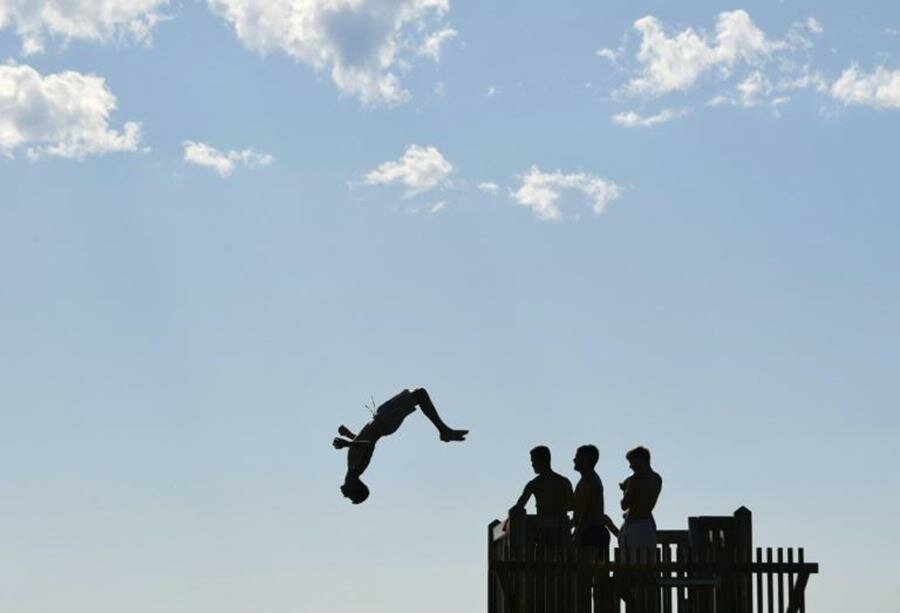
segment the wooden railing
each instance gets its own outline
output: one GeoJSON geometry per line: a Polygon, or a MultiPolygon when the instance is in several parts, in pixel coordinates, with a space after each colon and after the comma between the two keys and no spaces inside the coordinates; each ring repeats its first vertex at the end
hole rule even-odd
{"type": "Polygon", "coordinates": [[[818,564],[806,562],[803,549],[757,548],[754,555],[745,550],[692,549],[678,530],[660,534],[667,542],[652,550],[635,553],[614,549],[610,560],[604,559],[597,550],[568,546],[540,545],[529,539],[512,539],[498,521],[489,527],[488,613],[685,613],[805,613],[805,591],[810,575],[818,572],[818,564]]]}

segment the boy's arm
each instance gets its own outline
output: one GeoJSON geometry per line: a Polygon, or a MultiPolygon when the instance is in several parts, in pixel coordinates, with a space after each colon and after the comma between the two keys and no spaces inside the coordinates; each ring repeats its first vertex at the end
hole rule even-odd
{"type": "Polygon", "coordinates": [[[575,497],[571,482],[567,480],[566,483],[566,488],[564,493],[565,499],[565,507],[569,512],[574,512],[575,508],[575,497]]]}
{"type": "Polygon", "coordinates": [[[349,441],[351,447],[365,447],[374,446],[374,441],[355,439],[353,441],[349,441]]]}
{"type": "Polygon", "coordinates": [[[357,439],[351,440],[347,440],[337,437],[333,441],[333,447],[336,449],[370,447],[374,446],[374,441],[369,441],[357,439]]]}
{"type": "Polygon", "coordinates": [[[621,510],[626,511],[631,507],[633,500],[634,493],[633,490],[633,484],[631,478],[624,481],[621,485],[623,488],[623,496],[621,502],[621,510]]]}
{"type": "Polygon", "coordinates": [[[606,526],[609,531],[613,536],[618,537],[620,532],[619,529],[608,515],[604,515],[604,522],[606,526]]]}
{"type": "Polygon", "coordinates": [[[529,482],[523,490],[523,492],[514,506],[514,508],[518,508],[523,509],[532,495],[531,483],[529,482]]]}

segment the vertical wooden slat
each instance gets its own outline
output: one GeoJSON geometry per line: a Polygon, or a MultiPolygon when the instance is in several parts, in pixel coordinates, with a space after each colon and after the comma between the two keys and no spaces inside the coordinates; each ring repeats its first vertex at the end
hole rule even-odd
{"type": "MultiPolygon", "coordinates": [[[[691,546],[687,550],[687,559],[689,571],[686,575],[688,577],[695,577],[697,574],[694,562],[696,561],[696,552],[691,546]]],[[[697,600],[695,596],[697,590],[692,590],[688,588],[685,590],[686,598],[686,609],[687,613],[692,612],[697,604],[697,600]]]]}
{"type": "Polygon", "coordinates": [[[544,545],[538,551],[536,557],[536,563],[540,565],[537,568],[536,613],[548,613],[547,604],[548,583],[547,578],[547,557],[549,546],[544,545]]]}
{"type": "Polygon", "coordinates": [[[630,582],[627,570],[627,565],[629,557],[628,551],[618,548],[616,551],[616,557],[617,567],[619,570],[617,573],[617,586],[622,596],[629,599],[630,582]]]}
{"type": "Polygon", "coordinates": [[[553,604],[554,610],[563,612],[562,606],[563,592],[563,577],[565,573],[565,569],[562,565],[563,555],[565,548],[561,547],[555,549],[553,554],[554,568],[552,575],[553,589],[553,604]]]}
{"type": "MultiPolygon", "coordinates": [[[[662,613],[672,613],[672,589],[665,587],[661,588],[662,609],[662,613]]],[[[662,562],[667,565],[672,561],[670,544],[664,544],[662,550],[662,562]]],[[[667,571],[659,575],[665,578],[670,578],[672,574],[667,569],[667,571]]]]}
{"type": "MultiPolygon", "coordinates": [[[[756,573],[756,613],[763,613],[764,604],[763,581],[762,583],[763,576],[761,572],[756,573]]],[[[761,548],[756,548],[756,561],[761,563],[763,561],[762,550],[761,548]]]]}
{"type": "MultiPolygon", "coordinates": [[[[799,605],[800,613],[805,613],[805,588],[800,594],[800,601],[799,605]]],[[[804,548],[800,547],[798,551],[798,562],[803,565],[804,562],[804,548]]]]}
{"type": "Polygon", "coordinates": [[[494,554],[493,539],[493,530],[494,524],[490,524],[488,527],[487,552],[487,569],[487,613],[494,613],[496,605],[495,601],[494,582],[492,575],[492,570],[494,554]]]}
{"type": "Polygon", "coordinates": [[[535,547],[533,542],[526,549],[526,579],[527,585],[526,594],[527,592],[525,613],[536,613],[535,608],[535,598],[536,588],[534,560],[535,560],[535,547]]]}
{"type": "MultiPolygon", "coordinates": [[[[770,569],[766,574],[767,582],[767,593],[768,613],[775,613],[774,602],[774,592],[775,592],[772,573],[770,569]]],[[[773,552],[771,547],[766,549],[766,560],[770,565],[773,561],[773,552]]]]}
{"type": "Polygon", "coordinates": [[[791,596],[794,592],[795,576],[792,570],[793,566],[794,558],[794,548],[787,548],[787,561],[788,565],[787,584],[787,593],[791,596]]]}
{"type": "Polygon", "coordinates": [[[527,613],[526,604],[529,598],[527,577],[528,573],[527,569],[528,551],[528,539],[523,538],[519,552],[519,559],[522,564],[517,574],[517,583],[519,587],[516,591],[516,613],[527,613]]]}
{"type": "Polygon", "coordinates": [[[777,550],[778,569],[777,573],[778,581],[778,609],[779,613],[784,613],[784,586],[783,563],[784,562],[783,555],[783,548],[779,547],[777,550]]]}

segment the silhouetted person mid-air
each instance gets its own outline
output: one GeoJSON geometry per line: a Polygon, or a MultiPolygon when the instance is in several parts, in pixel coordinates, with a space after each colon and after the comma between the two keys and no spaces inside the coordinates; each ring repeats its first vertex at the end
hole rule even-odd
{"type": "Polygon", "coordinates": [[[575,488],[573,520],[574,526],[573,540],[576,545],[599,549],[605,558],[608,554],[610,536],[606,526],[607,520],[604,510],[604,491],[602,482],[595,469],[600,454],[594,445],[585,445],[578,448],[573,461],[575,470],[580,473],[581,477],[575,488]]]}
{"type": "Polygon", "coordinates": [[[335,449],[348,449],[348,466],[344,483],[341,487],[341,492],[355,504],[360,504],[368,498],[369,490],[360,477],[369,465],[376,444],[379,439],[397,431],[407,416],[414,412],[418,405],[421,411],[437,428],[441,440],[445,442],[464,441],[468,431],[452,429],[443,422],[425,389],[419,388],[411,391],[406,389],[379,406],[374,413],[374,417],[356,435],[342,424],[338,430],[339,436],[332,441],[335,449]]]}
{"type": "Polygon", "coordinates": [[[650,466],[650,450],[640,446],[629,451],[626,456],[633,474],[620,484],[623,494],[621,506],[624,512],[624,521],[619,533],[619,547],[635,553],[641,549],[655,550],[657,537],[655,520],[652,514],[661,491],[662,479],[650,466]]]}
{"type": "Polygon", "coordinates": [[[532,467],[537,476],[526,484],[522,494],[510,511],[511,514],[522,513],[529,499],[534,495],[538,520],[541,530],[541,540],[546,544],[561,544],[567,540],[570,527],[568,512],[573,509],[573,492],[571,482],[565,477],[552,470],[550,449],[545,446],[538,446],[530,451],[532,467]]]}

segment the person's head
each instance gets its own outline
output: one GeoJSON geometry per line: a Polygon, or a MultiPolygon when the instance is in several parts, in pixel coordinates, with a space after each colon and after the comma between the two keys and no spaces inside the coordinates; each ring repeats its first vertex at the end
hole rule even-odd
{"type": "Polygon", "coordinates": [[[365,501],[369,495],[369,489],[359,477],[348,476],[340,489],[344,496],[350,499],[355,504],[359,504],[365,501]]]}
{"type": "Polygon", "coordinates": [[[550,470],[551,462],[551,456],[549,448],[543,445],[533,448],[530,452],[531,461],[534,472],[539,474],[550,470]]]}
{"type": "Polygon", "coordinates": [[[642,446],[638,446],[631,450],[626,454],[626,458],[632,470],[637,471],[649,468],[651,463],[651,458],[650,451],[646,448],[642,446]]]}
{"type": "Polygon", "coordinates": [[[574,467],[577,472],[586,472],[594,470],[599,458],[599,450],[593,445],[584,445],[577,449],[574,459],[574,467]]]}

